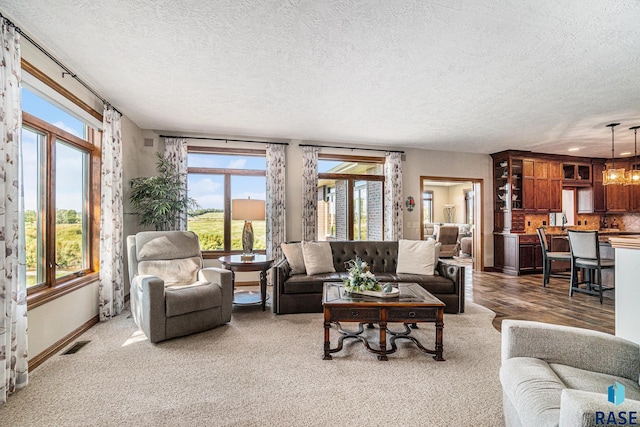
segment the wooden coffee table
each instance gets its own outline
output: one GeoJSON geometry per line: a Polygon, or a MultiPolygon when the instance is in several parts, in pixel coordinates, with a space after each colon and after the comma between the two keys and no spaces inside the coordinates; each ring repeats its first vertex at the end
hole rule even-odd
{"type": "Polygon", "coordinates": [[[396,340],[401,339],[407,339],[413,342],[419,350],[431,354],[436,361],[444,361],[443,354],[443,321],[445,304],[416,283],[400,283],[396,285],[400,292],[399,297],[389,298],[381,298],[351,294],[345,291],[342,283],[325,283],[323,289],[324,329],[324,360],[332,360],[331,354],[342,350],[344,339],[355,339],[361,341],[369,351],[378,355],[378,360],[388,361],[387,355],[397,351],[396,340]],[[417,323],[435,322],[436,333],[434,350],[426,349],[410,331],[417,328],[417,323]],[[365,323],[370,328],[374,328],[374,323],[379,325],[379,339],[378,348],[373,348],[363,334],[365,323]],[[332,324],[337,326],[340,336],[336,347],[332,349],[330,341],[330,331],[332,324]],[[344,330],[339,322],[359,322],[359,329],[353,332],[344,330]],[[388,329],[388,323],[397,323],[404,324],[405,331],[395,332],[388,329]],[[387,332],[391,335],[390,341],[391,349],[387,349],[387,332]]]}

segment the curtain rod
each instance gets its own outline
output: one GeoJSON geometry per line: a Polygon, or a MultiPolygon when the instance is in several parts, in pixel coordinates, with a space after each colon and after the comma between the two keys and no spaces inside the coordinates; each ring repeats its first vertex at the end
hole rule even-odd
{"type": "Polygon", "coordinates": [[[308,147],[329,148],[342,149],[354,151],[353,150],[376,151],[376,152],[397,153],[404,154],[404,151],[398,150],[379,149],[365,148],[345,147],[326,145],[304,144],[299,144],[300,147],[308,147]]]}
{"type": "Polygon", "coordinates": [[[192,136],[183,136],[163,135],[159,135],[160,137],[165,138],[177,138],[190,139],[201,140],[224,141],[225,143],[232,142],[240,142],[255,143],[266,144],[285,145],[289,145],[289,143],[283,142],[258,141],[252,140],[233,139],[225,138],[198,137],[192,136]]]}
{"type": "Polygon", "coordinates": [[[68,68],[53,56],[24,32],[10,20],[0,13],[0,18],[6,21],[7,25],[15,28],[18,33],[51,60],[65,71],[61,74],[63,79],[67,74],[76,80],[90,92],[100,100],[104,105],[112,108],[121,115],[124,115],[104,98],[101,96],[93,89],[68,68]]]}

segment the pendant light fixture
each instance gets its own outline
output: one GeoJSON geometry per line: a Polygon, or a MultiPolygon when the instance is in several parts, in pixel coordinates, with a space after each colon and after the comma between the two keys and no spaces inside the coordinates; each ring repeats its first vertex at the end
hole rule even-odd
{"type": "Polygon", "coordinates": [[[625,181],[625,185],[640,185],[640,169],[637,169],[638,165],[637,164],[637,131],[640,127],[640,126],[635,126],[628,129],[634,130],[634,161],[630,168],[630,170],[626,172],[625,181]]]}
{"type": "Polygon", "coordinates": [[[623,168],[615,169],[614,150],[614,127],[621,123],[612,123],[605,126],[610,127],[612,132],[612,152],[611,167],[603,171],[603,185],[619,184],[617,185],[625,184],[625,169],[623,168]]]}

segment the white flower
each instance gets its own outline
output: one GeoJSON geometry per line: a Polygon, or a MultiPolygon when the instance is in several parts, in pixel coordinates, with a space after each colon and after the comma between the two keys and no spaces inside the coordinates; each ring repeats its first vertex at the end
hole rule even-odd
{"type": "Polygon", "coordinates": [[[363,269],[367,267],[368,265],[366,262],[362,261],[361,264],[361,268],[363,268],[363,269]]]}
{"type": "Polygon", "coordinates": [[[375,275],[369,271],[367,271],[364,276],[367,278],[371,279],[375,278],[375,275]]]}

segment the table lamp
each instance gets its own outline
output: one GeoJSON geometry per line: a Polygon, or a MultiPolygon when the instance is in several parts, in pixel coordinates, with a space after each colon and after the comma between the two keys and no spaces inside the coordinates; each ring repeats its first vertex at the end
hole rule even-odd
{"type": "Polygon", "coordinates": [[[232,220],[245,220],[242,236],[243,257],[249,258],[253,258],[253,254],[254,234],[252,226],[252,221],[265,220],[265,200],[245,199],[232,199],[232,220]]]}

